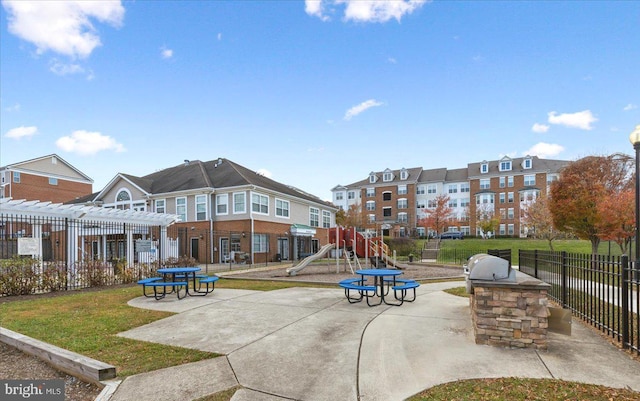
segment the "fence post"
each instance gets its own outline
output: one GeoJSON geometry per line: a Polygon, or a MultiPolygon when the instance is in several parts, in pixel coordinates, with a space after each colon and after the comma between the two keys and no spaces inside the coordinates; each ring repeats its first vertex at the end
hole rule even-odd
{"type": "Polygon", "coordinates": [[[561,298],[563,308],[568,307],[567,301],[568,283],[567,285],[568,277],[567,270],[568,268],[567,263],[568,265],[567,258],[567,251],[562,251],[562,280],[561,291],[562,289],[561,298]]]}
{"type": "Polygon", "coordinates": [[[620,276],[622,287],[622,325],[621,329],[622,333],[622,343],[623,349],[629,348],[629,310],[629,278],[630,274],[629,263],[629,257],[626,255],[622,255],[621,260],[620,276]]]}
{"type": "Polygon", "coordinates": [[[538,249],[534,250],[534,277],[537,278],[538,278],[538,249]]]}

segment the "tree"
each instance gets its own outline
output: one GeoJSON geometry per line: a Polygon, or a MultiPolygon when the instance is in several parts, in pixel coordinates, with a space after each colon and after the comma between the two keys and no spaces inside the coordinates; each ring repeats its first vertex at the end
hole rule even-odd
{"type": "Polygon", "coordinates": [[[542,195],[537,197],[535,201],[529,205],[527,207],[524,212],[524,217],[523,221],[530,229],[534,238],[542,239],[546,239],[548,242],[550,250],[554,251],[552,241],[559,236],[560,232],[554,228],[552,215],[549,206],[549,197],[542,195]]]}
{"type": "Polygon", "coordinates": [[[602,221],[603,217],[598,206],[601,200],[611,196],[616,193],[631,190],[633,186],[633,160],[630,156],[622,154],[614,154],[607,156],[589,156],[570,163],[562,170],[560,179],[552,183],[549,207],[552,215],[554,226],[559,230],[572,233],[581,239],[590,240],[592,247],[592,254],[596,255],[601,238],[609,234],[602,231],[602,221]]]}
{"type": "Polygon", "coordinates": [[[597,224],[597,229],[602,240],[611,240],[616,242],[620,247],[623,254],[627,253],[632,238],[635,234],[635,194],[633,190],[628,189],[620,192],[614,192],[600,199],[598,205],[598,212],[601,217],[597,224]]]}
{"type": "Polygon", "coordinates": [[[417,225],[428,229],[430,228],[439,233],[443,232],[448,222],[450,221],[453,214],[453,209],[449,205],[450,197],[442,194],[435,198],[436,205],[435,208],[426,210],[426,216],[420,219],[419,220],[417,225]]]}
{"type": "Polygon", "coordinates": [[[483,238],[487,239],[487,234],[491,232],[495,234],[495,230],[496,231],[500,222],[499,218],[495,216],[495,214],[492,207],[487,204],[483,204],[477,208],[476,213],[476,223],[477,227],[481,230],[483,238]]]}
{"type": "Polygon", "coordinates": [[[336,215],[336,220],[337,224],[346,227],[351,227],[362,228],[364,225],[364,217],[362,211],[361,205],[357,204],[352,204],[346,212],[343,211],[344,215],[338,223],[338,218],[336,215]]]}

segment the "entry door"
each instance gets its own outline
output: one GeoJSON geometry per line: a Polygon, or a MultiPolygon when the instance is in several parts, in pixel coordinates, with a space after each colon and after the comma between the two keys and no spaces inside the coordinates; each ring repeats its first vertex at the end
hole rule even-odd
{"type": "Polygon", "coordinates": [[[191,257],[197,260],[199,260],[199,239],[197,238],[191,238],[191,257]]]}
{"type": "Polygon", "coordinates": [[[227,238],[221,238],[220,241],[220,262],[223,263],[228,261],[229,255],[229,239],[227,238]]]}
{"type": "Polygon", "coordinates": [[[288,260],[289,258],[289,239],[287,238],[278,238],[278,254],[280,254],[281,260],[288,260]]]}

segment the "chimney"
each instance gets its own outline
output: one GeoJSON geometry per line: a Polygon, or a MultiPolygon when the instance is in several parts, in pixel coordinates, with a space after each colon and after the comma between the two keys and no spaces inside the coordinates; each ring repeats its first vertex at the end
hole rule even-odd
{"type": "Polygon", "coordinates": [[[187,166],[189,165],[190,161],[186,159],[184,161],[184,165],[187,166]]]}

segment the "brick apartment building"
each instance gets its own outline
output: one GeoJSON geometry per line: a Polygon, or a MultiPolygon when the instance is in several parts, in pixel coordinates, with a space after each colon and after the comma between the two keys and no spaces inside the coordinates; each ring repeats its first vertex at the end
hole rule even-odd
{"type": "Polygon", "coordinates": [[[420,167],[396,170],[387,169],[380,172],[371,172],[368,178],[345,186],[339,185],[332,189],[334,204],[347,211],[351,205],[357,205],[369,227],[374,227],[393,237],[428,235],[424,228],[417,226],[417,222],[426,215],[426,211],[436,207],[436,198],[443,194],[449,198],[449,207],[453,210],[452,219],[445,231],[460,231],[467,235],[479,236],[484,234],[477,225],[479,214],[488,214],[499,218],[500,222],[497,231],[491,235],[522,237],[527,236],[527,228],[522,222],[523,210],[539,196],[547,193],[551,182],[558,179],[562,169],[569,161],[543,159],[533,156],[512,159],[506,156],[499,160],[470,163],[466,168],[456,169],[441,168],[425,170],[420,167]]]}
{"type": "Polygon", "coordinates": [[[49,155],[0,167],[0,198],[6,198],[30,200],[49,201],[55,203],[63,203],[92,193],[93,180],[57,155],[49,155]]]}

